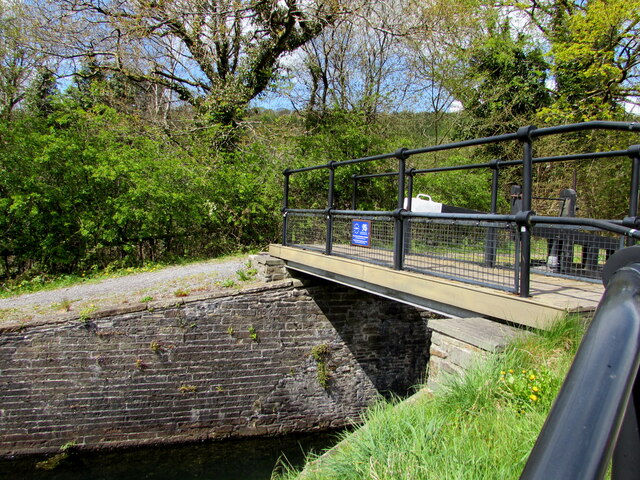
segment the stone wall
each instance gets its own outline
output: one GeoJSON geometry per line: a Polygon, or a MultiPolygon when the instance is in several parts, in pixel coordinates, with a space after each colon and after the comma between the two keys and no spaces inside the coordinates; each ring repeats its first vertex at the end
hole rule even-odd
{"type": "Polygon", "coordinates": [[[419,310],[331,283],[317,283],[304,287],[295,279],[243,290],[183,300],[173,305],[137,305],[115,311],[94,313],[90,318],[64,318],[41,323],[0,328],[0,456],[52,452],[71,441],[81,448],[92,449],[307,431],[341,427],[358,419],[359,413],[381,393],[405,394],[424,377],[428,358],[429,338],[425,320],[419,310]]]}
{"type": "Polygon", "coordinates": [[[463,375],[465,370],[488,354],[502,351],[516,336],[530,335],[530,332],[483,318],[476,317],[472,318],[459,318],[453,319],[445,318],[429,320],[430,339],[431,337],[430,349],[429,372],[427,386],[429,390],[436,391],[448,377],[463,375]]]}

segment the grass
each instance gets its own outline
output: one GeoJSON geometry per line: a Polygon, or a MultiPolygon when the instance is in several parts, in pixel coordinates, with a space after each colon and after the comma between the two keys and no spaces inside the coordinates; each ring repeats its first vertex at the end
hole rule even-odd
{"type": "Polygon", "coordinates": [[[284,466],[273,476],[282,480],[295,479],[424,479],[434,480],[465,479],[503,479],[518,478],[571,362],[584,331],[584,323],[578,317],[569,317],[559,322],[552,330],[517,341],[502,353],[493,355],[469,369],[464,377],[453,378],[434,396],[422,395],[410,402],[379,402],[364,415],[364,426],[353,433],[344,435],[344,441],[328,455],[308,464],[303,473],[284,466]]]}

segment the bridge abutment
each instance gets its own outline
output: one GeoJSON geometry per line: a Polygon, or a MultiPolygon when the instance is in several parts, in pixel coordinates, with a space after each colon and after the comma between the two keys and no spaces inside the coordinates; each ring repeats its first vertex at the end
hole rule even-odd
{"type": "Polygon", "coordinates": [[[476,361],[488,354],[502,351],[508,343],[518,336],[531,334],[525,330],[517,328],[479,317],[460,319],[430,319],[429,324],[430,336],[431,340],[430,347],[429,371],[427,385],[427,389],[436,392],[448,375],[460,375],[476,361]]]}
{"type": "Polygon", "coordinates": [[[409,395],[413,386],[424,380],[429,353],[429,334],[425,315],[418,309],[329,282],[301,282],[289,279],[242,290],[229,290],[199,297],[187,297],[168,304],[131,305],[81,318],[70,316],[0,328],[0,456],[55,452],[72,441],[81,449],[97,449],[315,431],[339,428],[357,422],[362,411],[382,394],[409,395]]]}

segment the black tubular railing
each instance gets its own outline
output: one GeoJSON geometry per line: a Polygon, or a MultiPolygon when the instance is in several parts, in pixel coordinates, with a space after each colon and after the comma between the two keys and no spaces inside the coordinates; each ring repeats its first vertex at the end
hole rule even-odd
{"type": "Polygon", "coordinates": [[[640,245],[620,250],[609,259],[604,272],[605,292],[577,353],[573,363],[527,462],[520,478],[526,480],[566,479],[592,480],[604,478],[612,459],[611,480],[631,480],[640,477],[640,426],[638,422],[638,409],[640,398],[640,384],[637,377],[640,358],[640,245]]]}
{"type": "Polygon", "coordinates": [[[340,217],[369,218],[376,230],[383,232],[376,241],[375,249],[388,251],[391,258],[380,256],[373,260],[399,270],[408,269],[507,290],[525,297],[530,296],[531,267],[541,270],[541,259],[532,260],[532,245],[546,245],[548,250],[562,252],[563,262],[546,269],[545,274],[573,277],[576,270],[571,268],[574,260],[573,245],[583,247],[581,270],[589,271],[592,279],[599,275],[597,264],[602,249],[608,257],[625,243],[607,235],[616,234],[627,238],[626,245],[632,245],[639,238],[640,220],[637,216],[640,179],[640,145],[633,145],[626,150],[621,150],[537,158],[533,156],[533,145],[536,138],[597,129],[640,132],[640,123],[594,121],[585,123],[546,128],[524,127],[513,133],[409,150],[405,148],[389,153],[284,171],[283,225],[282,244],[321,251],[328,255],[355,256],[366,262],[366,256],[345,248],[344,220],[337,232],[335,223],[340,217]],[[537,215],[533,210],[533,164],[627,157],[631,159],[628,218],[616,221],[568,217],[548,217],[537,215]],[[410,211],[414,177],[418,175],[469,169],[492,169],[490,213],[420,213],[410,211]],[[517,140],[522,146],[522,158],[515,160],[495,160],[485,163],[451,166],[420,170],[407,167],[407,162],[412,156],[517,140]],[[326,208],[306,209],[290,208],[290,182],[292,175],[321,170],[328,171],[326,208]],[[357,211],[358,199],[357,185],[360,180],[377,177],[395,177],[397,181],[397,197],[394,211],[357,211]],[[351,210],[335,209],[336,171],[346,166],[380,161],[397,159],[398,171],[352,176],[353,184],[351,210]],[[521,192],[517,210],[510,215],[497,215],[500,169],[514,166],[521,166],[521,192]],[[479,235],[473,233],[473,221],[484,231],[483,255],[478,257],[458,245],[456,251],[444,252],[443,240],[434,241],[427,239],[424,245],[416,245],[416,229],[422,235],[444,235],[446,229],[451,236],[464,237],[468,243],[479,244],[479,235]],[[439,258],[443,262],[478,263],[494,271],[512,269],[513,277],[509,286],[504,277],[497,281],[472,278],[471,269],[459,274],[440,265],[432,268],[427,258],[439,258]],[[324,236],[313,222],[322,218],[324,223],[324,236]],[[513,261],[508,265],[504,259],[512,255],[513,261]],[[393,233],[389,233],[388,221],[393,224],[393,233]]]}

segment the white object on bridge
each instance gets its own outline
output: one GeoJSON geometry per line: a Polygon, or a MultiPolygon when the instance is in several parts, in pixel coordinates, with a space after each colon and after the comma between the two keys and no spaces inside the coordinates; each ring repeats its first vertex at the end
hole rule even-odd
{"type": "MultiPolygon", "coordinates": [[[[429,195],[423,194],[418,194],[417,197],[413,197],[411,203],[411,211],[416,212],[423,212],[440,213],[442,210],[442,203],[437,202],[433,201],[429,195]]],[[[408,205],[408,198],[405,198],[404,203],[404,208],[407,209],[408,205]]]]}

